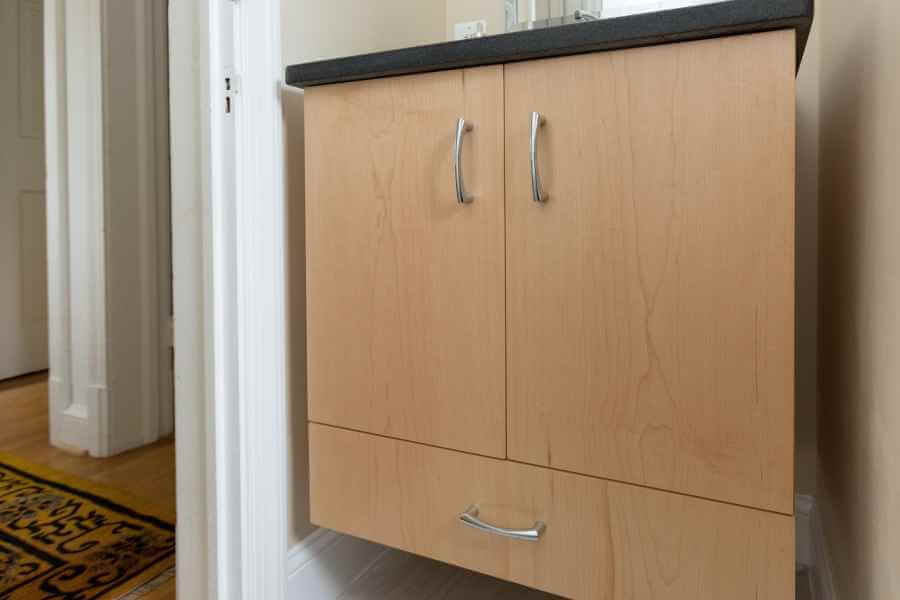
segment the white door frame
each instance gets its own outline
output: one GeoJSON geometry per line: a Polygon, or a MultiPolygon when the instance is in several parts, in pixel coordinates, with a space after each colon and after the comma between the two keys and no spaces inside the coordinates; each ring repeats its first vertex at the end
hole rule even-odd
{"type": "Polygon", "coordinates": [[[287,580],[287,467],[284,177],[281,100],[280,0],[170,0],[170,90],[172,159],[178,527],[178,598],[259,599],[284,600],[287,580]],[[232,113],[226,114],[225,74],[233,78],[232,113]]]}
{"type": "Polygon", "coordinates": [[[101,0],[44,0],[44,78],[45,86],[48,291],[50,376],[50,443],[101,458],[153,442],[172,433],[173,423],[168,331],[170,282],[168,263],[168,147],[159,134],[168,131],[163,46],[155,42],[165,26],[164,4],[157,2],[112,3],[101,0]],[[125,144],[137,151],[125,154],[108,149],[125,144]],[[136,84],[121,84],[123,74],[134,72],[136,84]],[[103,107],[105,100],[116,97],[116,105],[103,107]],[[135,52],[134,62],[122,50],[135,52]]]}

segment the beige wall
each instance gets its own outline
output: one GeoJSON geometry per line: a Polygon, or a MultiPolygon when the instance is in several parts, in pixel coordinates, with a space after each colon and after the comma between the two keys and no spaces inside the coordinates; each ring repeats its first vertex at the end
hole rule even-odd
{"type": "Polygon", "coordinates": [[[819,3],[818,25],[822,40],[821,72],[820,342],[819,477],[820,500],[840,598],[848,600],[881,600],[900,597],[900,197],[900,4],[893,0],[860,0],[854,3],[829,0],[819,3]]]}
{"type": "Polygon", "coordinates": [[[282,40],[283,60],[286,65],[310,61],[371,52],[442,41],[446,33],[446,9],[445,0],[330,0],[283,0],[282,5],[282,40]]]}
{"type": "Polygon", "coordinates": [[[288,430],[289,504],[289,546],[296,544],[315,529],[309,524],[308,483],[308,465],[306,384],[305,307],[305,237],[304,157],[303,94],[299,91],[287,90],[282,94],[285,120],[286,209],[288,252],[286,268],[287,272],[288,370],[288,417],[290,426],[288,430]]]}
{"type": "Polygon", "coordinates": [[[454,24],[459,23],[484,19],[487,20],[487,33],[491,35],[505,32],[505,13],[503,0],[446,0],[446,40],[454,40],[454,24]]]}
{"type": "MultiPolygon", "coordinates": [[[[453,39],[454,23],[484,19],[488,21],[487,31],[489,35],[505,32],[505,17],[504,0],[446,0],[447,40],[453,39]]],[[[604,16],[615,17],[636,12],[678,7],[706,3],[715,0],[604,0],[604,16]]],[[[591,2],[583,3],[571,0],[536,0],[537,18],[556,17],[571,13],[577,6],[592,6],[591,2]]],[[[526,0],[518,0],[520,21],[528,20],[530,2],[526,0]]]]}

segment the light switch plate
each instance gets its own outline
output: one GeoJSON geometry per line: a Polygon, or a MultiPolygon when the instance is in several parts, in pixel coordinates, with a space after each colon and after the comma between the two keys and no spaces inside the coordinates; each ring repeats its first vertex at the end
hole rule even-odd
{"type": "Polygon", "coordinates": [[[454,24],[454,40],[460,40],[476,38],[486,35],[487,29],[487,20],[479,20],[477,21],[466,22],[454,24]]]}

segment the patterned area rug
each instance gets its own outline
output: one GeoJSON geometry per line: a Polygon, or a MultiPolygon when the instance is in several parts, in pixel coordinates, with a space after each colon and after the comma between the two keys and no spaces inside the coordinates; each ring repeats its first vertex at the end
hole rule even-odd
{"type": "Polygon", "coordinates": [[[0,600],[83,600],[115,598],[130,592],[172,568],[175,560],[175,519],[127,495],[4,455],[0,453],[0,600]]]}

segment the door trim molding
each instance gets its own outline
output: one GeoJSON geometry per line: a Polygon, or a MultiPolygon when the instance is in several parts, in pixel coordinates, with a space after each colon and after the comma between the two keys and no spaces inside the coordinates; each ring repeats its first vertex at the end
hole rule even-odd
{"type": "Polygon", "coordinates": [[[44,23],[45,142],[47,163],[48,285],[51,439],[54,445],[85,450],[97,457],[108,453],[106,392],[107,379],[106,366],[106,293],[103,196],[104,186],[103,160],[102,57],[100,0],[80,0],[77,4],[60,0],[44,0],[44,23]],[[77,211],[73,205],[73,198],[78,198],[77,211]]]}
{"type": "Polygon", "coordinates": [[[239,94],[234,104],[235,148],[234,167],[236,327],[237,341],[238,404],[239,408],[238,444],[240,455],[242,589],[245,598],[285,599],[287,589],[288,509],[287,418],[286,221],[284,175],[283,123],[280,83],[283,77],[281,50],[281,0],[260,0],[238,5],[234,13],[235,48],[234,65],[239,78],[239,94]]]}
{"type": "Polygon", "coordinates": [[[217,594],[217,520],[222,516],[215,510],[214,429],[208,419],[215,401],[212,365],[212,291],[209,220],[213,198],[209,188],[211,155],[210,130],[212,126],[209,83],[210,79],[210,2],[169,0],[169,62],[171,135],[172,241],[173,258],[175,373],[175,418],[178,441],[176,448],[176,487],[178,522],[176,530],[176,587],[179,598],[214,599],[217,594]]]}
{"type": "Polygon", "coordinates": [[[170,0],[170,106],[171,114],[175,364],[177,451],[178,540],[178,597],[195,598],[284,600],[287,589],[287,438],[285,366],[285,250],[281,93],[280,0],[235,3],[228,0],[170,0]],[[224,75],[228,68],[241,78],[232,113],[225,113],[224,75]]]}
{"type": "Polygon", "coordinates": [[[50,427],[50,442],[57,447],[62,443],[60,432],[62,411],[71,403],[72,394],[70,349],[71,345],[71,318],[68,300],[70,286],[69,273],[67,125],[68,121],[65,70],[65,33],[64,28],[65,6],[57,0],[44,0],[44,53],[46,188],[48,259],[48,324],[50,427]]]}
{"type": "Polygon", "coordinates": [[[48,337],[50,372],[50,443],[104,457],[154,442],[172,432],[170,360],[160,314],[164,305],[167,323],[170,282],[168,274],[168,145],[164,140],[169,121],[159,103],[167,85],[163,68],[167,47],[156,39],[166,33],[165,4],[108,4],[98,0],[43,0],[45,53],[44,66],[47,191],[48,337]],[[122,60],[122,44],[135,52],[138,63],[131,64],[122,60]],[[136,84],[122,83],[121,73],[138,68],[136,84]],[[134,156],[115,154],[123,139],[135,149],[134,156]],[[116,104],[105,102],[115,95],[116,104]]]}

